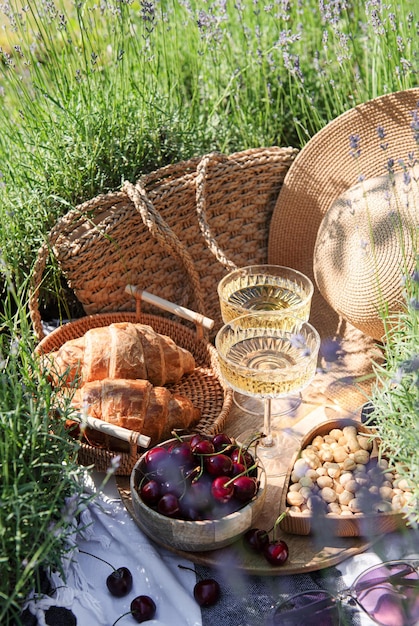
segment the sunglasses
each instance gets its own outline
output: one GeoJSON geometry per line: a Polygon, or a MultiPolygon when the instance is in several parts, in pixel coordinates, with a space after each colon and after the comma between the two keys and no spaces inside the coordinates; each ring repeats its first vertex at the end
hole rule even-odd
{"type": "Polygon", "coordinates": [[[351,606],[358,605],[373,621],[382,626],[413,626],[419,623],[419,561],[407,559],[402,561],[389,561],[371,567],[358,576],[349,589],[344,590],[336,595],[320,590],[307,591],[297,594],[280,604],[275,606],[269,622],[270,626],[292,626],[306,624],[313,626],[338,626],[345,623],[343,619],[343,609],[345,604],[351,606]]]}

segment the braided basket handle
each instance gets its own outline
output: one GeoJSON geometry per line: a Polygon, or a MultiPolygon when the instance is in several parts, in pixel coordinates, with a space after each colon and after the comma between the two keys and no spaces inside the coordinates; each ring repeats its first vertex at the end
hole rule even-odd
{"type": "Polygon", "coordinates": [[[166,249],[171,255],[177,257],[183,265],[191,282],[198,312],[203,313],[205,309],[201,284],[193,259],[184,245],[156,209],[151,201],[148,197],[145,189],[139,180],[135,185],[128,181],[125,181],[121,190],[127,194],[140,214],[146,226],[162,247],[166,249]]]}
{"type": "MultiPolygon", "coordinates": [[[[40,342],[45,336],[39,306],[39,298],[40,290],[47,261],[53,247],[62,233],[68,230],[71,225],[84,213],[78,209],[73,209],[59,219],[49,233],[48,239],[44,242],[39,251],[31,275],[29,294],[29,308],[30,316],[36,337],[40,342]]],[[[91,211],[97,206],[103,206],[103,202],[106,201],[106,195],[102,195],[87,203],[91,211]]]]}
{"type": "Polygon", "coordinates": [[[208,169],[210,164],[216,162],[220,162],[226,159],[225,155],[214,152],[206,155],[201,159],[197,166],[196,187],[196,210],[200,229],[209,249],[215,257],[226,269],[231,270],[237,269],[237,267],[224,253],[221,249],[212,233],[207,220],[206,211],[206,205],[205,182],[207,178],[208,169]]]}

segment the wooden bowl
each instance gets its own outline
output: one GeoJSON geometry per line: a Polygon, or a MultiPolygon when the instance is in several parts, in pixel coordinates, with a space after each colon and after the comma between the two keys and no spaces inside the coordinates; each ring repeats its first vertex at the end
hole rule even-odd
{"type": "MultiPolygon", "coordinates": [[[[320,507],[313,508],[310,515],[290,510],[290,505],[287,498],[290,486],[294,482],[292,478],[295,463],[301,456],[303,450],[319,435],[323,437],[327,435],[334,429],[341,429],[345,426],[355,426],[359,434],[374,435],[373,431],[367,428],[357,421],[348,419],[331,420],[319,425],[306,434],[303,440],[299,451],[295,453],[286,477],[282,494],[280,510],[287,513],[280,523],[281,529],[288,533],[300,535],[312,535],[318,537],[331,535],[341,537],[373,537],[381,534],[393,532],[407,525],[407,515],[399,511],[379,512],[357,512],[349,516],[324,512],[320,507]]],[[[372,441],[373,447],[370,453],[371,459],[378,458],[380,440],[376,438],[372,441]]],[[[364,501],[370,508],[372,499],[364,497],[364,501]]]]}
{"type": "MultiPolygon", "coordinates": [[[[267,491],[266,476],[263,466],[259,466],[258,477],[260,484],[257,494],[250,502],[238,510],[221,518],[212,520],[192,521],[168,517],[161,514],[144,503],[140,497],[137,490],[138,482],[143,474],[142,469],[144,462],[145,452],[137,462],[132,471],[130,479],[130,489],[134,516],[138,525],[148,537],[172,549],[190,552],[210,551],[224,547],[233,543],[241,537],[247,530],[253,526],[263,507],[267,491]]],[[[174,441],[173,439],[158,445],[168,447],[174,441]]],[[[189,439],[189,436],[182,439],[189,439]]]]}

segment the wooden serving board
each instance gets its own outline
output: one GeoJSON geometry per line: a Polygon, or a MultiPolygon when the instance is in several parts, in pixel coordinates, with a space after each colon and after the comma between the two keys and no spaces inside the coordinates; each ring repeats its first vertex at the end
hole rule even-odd
{"type": "MultiPolygon", "coordinates": [[[[289,534],[277,527],[276,537],[284,539],[289,546],[289,557],[285,564],[279,567],[271,566],[261,555],[247,551],[241,539],[225,548],[208,552],[187,552],[176,550],[153,536],[156,543],[196,564],[216,567],[225,560],[251,575],[285,575],[306,573],[335,565],[350,557],[365,551],[372,545],[372,541],[364,538],[340,537],[323,537],[321,541],[315,537],[289,534]]],[[[281,499],[285,476],[270,476],[270,468],[265,465],[268,477],[267,493],[263,509],[258,520],[258,527],[268,530],[272,528],[279,514],[281,499]]],[[[292,429],[302,435],[316,425],[330,419],[336,420],[336,412],[322,407],[307,404],[301,407],[299,420],[293,420],[292,429]]],[[[255,416],[245,414],[234,408],[229,417],[224,430],[234,437],[250,426],[255,427],[255,416]]],[[[141,524],[134,514],[130,493],[129,476],[116,476],[117,484],[121,499],[137,524],[141,529],[141,524]]],[[[349,417],[347,413],[341,417],[349,417]]]]}

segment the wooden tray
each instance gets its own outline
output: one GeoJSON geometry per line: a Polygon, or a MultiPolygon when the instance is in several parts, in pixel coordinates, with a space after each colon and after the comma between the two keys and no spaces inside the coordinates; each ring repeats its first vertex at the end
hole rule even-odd
{"type": "MultiPolygon", "coordinates": [[[[289,558],[285,564],[279,567],[271,566],[263,556],[248,551],[240,540],[230,546],[209,552],[187,552],[176,550],[156,537],[154,542],[194,563],[216,568],[224,559],[237,568],[251,575],[276,576],[307,573],[335,565],[350,557],[363,552],[373,545],[374,540],[358,537],[335,537],[331,535],[323,542],[319,542],[315,537],[294,535],[277,528],[276,536],[285,540],[289,547],[289,558]]],[[[268,474],[268,487],[265,501],[257,526],[267,530],[271,529],[280,511],[280,505],[285,476],[269,476],[269,467],[266,467],[268,474]]],[[[293,429],[302,437],[318,423],[336,419],[336,412],[325,406],[305,401],[300,407],[297,417],[293,422],[293,429]]],[[[235,437],[242,431],[255,426],[255,415],[241,413],[234,405],[225,423],[225,431],[235,437]]],[[[129,476],[117,476],[117,485],[122,501],[140,528],[140,524],[134,515],[130,493],[129,476]]],[[[292,449],[289,454],[290,462],[293,456],[292,449]]],[[[348,413],[343,413],[342,417],[348,418],[348,413]]]]}
{"type": "MultiPolygon", "coordinates": [[[[334,565],[348,558],[364,551],[373,544],[363,538],[346,538],[332,537],[325,543],[317,544],[315,538],[288,534],[278,528],[277,536],[285,540],[289,547],[289,558],[285,564],[279,567],[271,566],[263,556],[248,551],[244,546],[241,539],[230,546],[209,552],[188,552],[176,550],[156,537],[155,542],[159,545],[197,564],[215,567],[224,560],[228,560],[229,564],[252,575],[285,575],[306,573],[334,565]]],[[[264,506],[258,522],[258,527],[266,529],[271,528],[278,514],[282,487],[269,483],[264,506]]],[[[129,477],[125,476],[117,476],[116,480],[121,499],[136,523],[142,530],[141,523],[134,514],[130,492],[129,477]]]]}

